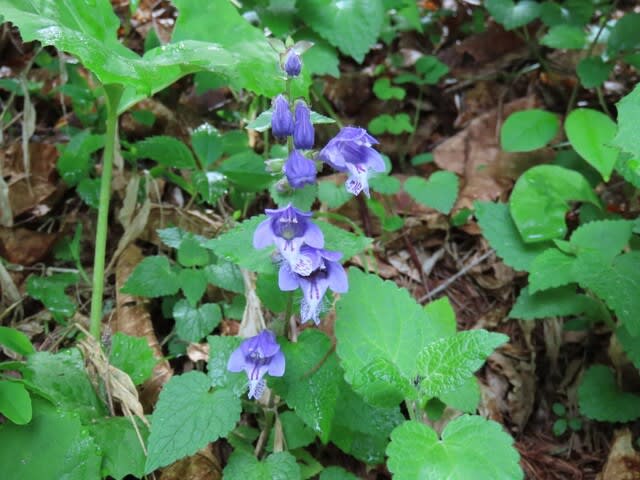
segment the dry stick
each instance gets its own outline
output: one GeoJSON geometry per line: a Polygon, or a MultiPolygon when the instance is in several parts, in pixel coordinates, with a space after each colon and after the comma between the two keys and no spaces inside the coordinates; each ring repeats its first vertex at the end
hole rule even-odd
{"type": "Polygon", "coordinates": [[[420,304],[421,303],[425,302],[429,300],[439,293],[445,290],[453,283],[459,278],[464,275],[470,270],[481,263],[489,257],[494,253],[495,253],[493,249],[491,249],[484,254],[466,265],[459,271],[437,287],[436,288],[419,299],[420,304]]]}

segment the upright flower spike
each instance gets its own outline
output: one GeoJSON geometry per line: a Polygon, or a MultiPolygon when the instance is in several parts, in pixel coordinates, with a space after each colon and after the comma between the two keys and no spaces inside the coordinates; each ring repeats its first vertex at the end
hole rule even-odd
{"type": "Polygon", "coordinates": [[[366,130],[358,127],[344,127],[320,152],[318,157],[336,170],[348,173],[349,177],[345,184],[346,190],[356,196],[363,190],[366,196],[370,196],[368,182],[370,171],[377,172],[385,172],[385,163],[381,156],[371,145],[379,143],[375,138],[368,134],[366,130]]]}
{"type": "Polygon", "coordinates": [[[298,100],[295,105],[295,118],[293,134],[293,140],[295,148],[300,149],[309,149],[313,148],[315,134],[313,125],[310,119],[310,111],[305,102],[300,100],[298,100]]]}
{"type": "Polygon", "coordinates": [[[348,289],[348,279],[343,266],[338,262],[343,253],[319,249],[307,246],[302,246],[299,263],[293,267],[285,264],[281,265],[279,273],[279,288],[284,291],[291,291],[301,287],[303,294],[303,300],[301,306],[301,322],[304,323],[312,319],[317,326],[321,322],[319,317],[325,292],[329,289],[336,293],[345,293],[348,289]],[[304,275],[309,269],[311,273],[304,275]]]}
{"type": "Polygon", "coordinates": [[[314,162],[303,155],[297,150],[292,151],[283,167],[284,172],[290,185],[296,189],[301,188],[306,184],[315,184],[317,173],[316,167],[314,162]]]}
{"type": "Polygon", "coordinates": [[[239,347],[231,355],[228,361],[227,369],[232,372],[239,372],[244,370],[248,376],[249,384],[249,390],[248,397],[258,399],[262,396],[266,383],[263,377],[267,374],[272,376],[279,377],[283,375],[285,370],[285,358],[275,337],[274,333],[268,330],[264,330],[257,335],[244,340],[239,347]]]}
{"type": "Polygon", "coordinates": [[[287,99],[281,94],[274,98],[272,106],[273,110],[271,122],[271,128],[273,135],[277,138],[281,139],[293,134],[294,128],[294,123],[292,114],[287,99]]]}
{"type": "Polygon", "coordinates": [[[286,55],[283,67],[284,70],[289,77],[294,77],[298,76],[301,72],[302,66],[302,62],[300,57],[292,47],[286,54],[286,55]]]}
{"type": "Polygon", "coordinates": [[[324,236],[318,226],[311,221],[311,212],[302,212],[290,204],[282,209],[266,209],[265,212],[269,218],[259,224],[254,233],[253,242],[254,247],[258,249],[263,248],[275,243],[282,257],[291,265],[296,265],[302,245],[306,244],[315,248],[324,248],[324,236]]]}

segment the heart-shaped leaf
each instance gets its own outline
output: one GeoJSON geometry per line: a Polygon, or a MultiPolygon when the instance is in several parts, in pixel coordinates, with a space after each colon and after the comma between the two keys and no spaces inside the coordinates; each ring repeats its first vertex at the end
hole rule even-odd
{"type": "Polygon", "coordinates": [[[424,205],[435,209],[446,214],[450,212],[454,204],[458,194],[459,183],[458,178],[454,173],[446,171],[439,171],[432,174],[428,180],[418,177],[410,177],[404,184],[404,190],[416,201],[424,205]]]}

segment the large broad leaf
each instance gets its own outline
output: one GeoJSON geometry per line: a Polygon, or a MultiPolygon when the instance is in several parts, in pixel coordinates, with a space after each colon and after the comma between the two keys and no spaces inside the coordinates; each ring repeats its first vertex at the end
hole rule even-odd
{"type": "Polygon", "coordinates": [[[513,446],[513,439],[503,431],[498,423],[476,416],[463,415],[448,423],[439,440],[437,432],[425,424],[414,421],[405,422],[393,431],[387,453],[389,457],[388,465],[396,480],[445,480],[515,480],[525,478],[519,464],[519,454],[513,446]]]}
{"type": "Polygon", "coordinates": [[[136,385],[140,385],[150,377],[154,368],[158,361],[155,357],[154,352],[149,345],[146,338],[126,335],[120,332],[116,332],[112,337],[111,348],[109,354],[109,361],[112,365],[128,374],[136,385]]]}
{"type": "MultiPolygon", "coordinates": [[[[284,91],[284,77],[279,65],[279,56],[268,42],[263,32],[249,23],[239,12],[232,2],[226,1],[194,0],[173,0],[179,12],[172,38],[172,42],[195,40],[206,42],[214,42],[227,50],[233,52],[236,62],[230,75],[231,85],[237,88],[246,88],[259,94],[272,97],[284,91]]],[[[293,96],[306,95],[311,78],[304,71],[302,75],[293,80],[293,96]]]]}
{"type": "Polygon", "coordinates": [[[0,326],[0,344],[21,355],[29,355],[35,351],[28,337],[20,331],[14,328],[0,326]]]}
{"type": "Polygon", "coordinates": [[[570,244],[575,250],[578,255],[582,252],[596,250],[604,259],[611,260],[620,253],[629,242],[635,222],[623,220],[602,220],[587,223],[582,225],[573,232],[570,238],[570,244]]]}
{"type": "Polygon", "coordinates": [[[583,108],[572,111],[565,121],[565,131],[572,146],[586,161],[599,171],[605,181],[609,180],[619,154],[618,150],[610,146],[616,134],[616,124],[606,115],[595,110],[583,108]]]}
{"type": "Polygon", "coordinates": [[[167,257],[161,256],[154,256],[146,257],[138,264],[121,289],[121,293],[127,293],[151,298],[176,294],[180,287],[179,277],[171,266],[167,257]]]}
{"type": "MultiPolygon", "coordinates": [[[[113,11],[110,1],[96,0],[89,6],[85,0],[44,1],[14,0],[0,0],[0,9],[6,21],[12,21],[19,29],[24,41],[38,40],[45,45],[52,45],[75,56],[105,84],[118,84],[131,87],[121,104],[121,111],[134,101],[135,94],[149,95],[167,86],[185,74],[200,70],[212,70],[230,78],[234,74],[238,57],[218,45],[209,43],[186,41],[156,48],[148,52],[142,57],[125,47],[117,38],[117,31],[121,23],[113,11]]],[[[266,76],[275,77],[272,73],[266,76]]]]}
{"type": "Polygon", "coordinates": [[[234,350],[238,348],[242,340],[239,336],[208,336],[209,351],[208,374],[213,387],[220,387],[231,390],[239,396],[245,391],[248,382],[245,372],[231,372],[227,369],[227,365],[229,358],[234,350]]]}
{"type": "Polygon", "coordinates": [[[619,101],[617,105],[618,115],[618,129],[617,134],[611,142],[636,158],[640,158],[640,130],[638,127],[638,120],[640,117],[640,84],[637,84],[633,91],[619,101]]]}
{"type": "Polygon", "coordinates": [[[576,287],[569,285],[564,286],[541,291],[534,293],[529,292],[530,287],[526,287],[522,289],[514,306],[508,315],[512,318],[516,318],[526,320],[531,320],[541,318],[547,318],[557,316],[566,316],[597,311],[597,301],[586,295],[576,293],[576,287]]]}
{"type": "Polygon", "coordinates": [[[0,413],[14,423],[20,425],[28,424],[32,418],[32,403],[29,393],[22,383],[2,380],[0,383],[0,413]]]}
{"type": "Polygon", "coordinates": [[[577,282],[572,270],[575,259],[575,257],[567,254],[555,248],[549,248],[535,258],[530,267],[529,283],[528,287],[531,295],[539,291],[563,286],[573,282],[577,282]]]}
{"type": "Polygon", "coordinates": [[[353,57],[357,62],[361,63],[365,55],[378,39],[384,21],[384,8],[382,0],[347,0],[338,2],[331,0],[306,0],[297,4],[302,18],[313,20],[309,22],[310,27],[344,53],[353,57]]]}
{"type": "Polygon", "coordinates": [[[435,209],[443,213],[448,214],[451,210],[454,204],[458,194],[459,183],[457,175],[451,172],[445,171],[439,171],[434,173],[426,180],[422,178],[413,176],[408,178],[404,184],[404,190],[413,198],[418,202],[424,205],[435,209]]]}
{"type": "Polygon", "coordinates": [[[506,264],[517,270],[529,270],[531,264],[538,255],[553,245],[551,242],[542,242],[534,244],[525,243],[513,220],[507,204],[476,201],[474,205],[476,218],[483,234],[491,246],[506,264]]]}
{"type": "Polygon", "coordinates": [[[578,390],[578,400],[581,413],[587,417],[598,421],[619,422],[626,422],[640,418],[640,396],[622,391],[618,386],[613,372],[606,365],[594,365],[585,372],[578,390]]]}
{"type": "Polygon", "coordinates": [[[512,217],[525,242],[529,243],[540,242],[556,238],[563,238],[567,231],[565,216],[569,208],[569,201],[579,201],[588,202],[600,207],[600,202],[586,179],[579,173],[555,165],[540,165],[527,170],[517,181],[510,200],[510,209],[512,217]]]}
{"type": "Polygon", "coordinates": [[[340,368],[335,354],[330,353],[332,349],[331,340],[323,333],[317,330],[308,329],[301,333],[296,343],[283,343],[282,350],[288,363],[284,376],[280,378],[270,378],[269,383],[273,388],[304,421],[310,427],[317,433],[323,442],[328,442],[332,422],[335,414],[336,404],[343,373],[340,368]]]}
{"type": "Polygon", "coordinates": [[[3,467],[2,476],[8,479],[50,479],[83,480],[101,478],[101,456],[97,445],[81,422],[76,413],[63,411],[41,399],[35,399],[33,419],[28,425],[20,426],[9,423],[0,426],[0,463],[3,467]]]}
{"type": "Polygon", "coordinates": [[[372,397],[379,397],[379,386],[374,383],[367,384],[365,375],[374,367],[374,371],[384,368],[385,375],[394,380],[389,384],[397,386],[397,397],[405,394],[404,386],[417,375],[416,358],[426,345],[440,337],[432,327],[434,322],[429,314],[411,298],[407,290],[399,288],[395,283],[382,281],[378,276],[366,274],[352,267],[349,271],[349,292],[343,295],[337,304],[336,337],[338,341],[337,352],[347,373],[347,380],[356,384],[359,392],[372,397]],[[368,385],[373,391],[367,394],[363,391],[368,385]]]}
{"type": "Polygon", "coordinates": [[[208,377],[200,372],[193,371],[173,378],[165,385],[161,393],[153,415],[148,445],[148,456],[145,468],[147,473],[194,453],[220,437],[226,436],[235,426],[240,417],[241,405],[239,398],[229,389],[218,389],[210,391],[211,383],[208,377]]]}

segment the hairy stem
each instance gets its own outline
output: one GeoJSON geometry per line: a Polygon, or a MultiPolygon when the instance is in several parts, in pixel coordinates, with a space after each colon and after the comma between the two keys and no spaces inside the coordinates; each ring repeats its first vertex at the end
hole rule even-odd
{"type": "Polygon", "coordinates": [[[104,279],[107,234],[108,230],[108,218],[111,188],[111,183],[115,146],[117,139],[118,106],[123,90],[121,85],[108,85],[104,87],[105,91],[107,112],[105,144],[103,158],[103,167],[100,190],[93,273],[93,288],[91,301],[90,330],[91,335],[96,339],[100,339],[103,303],[104,279]]]}

